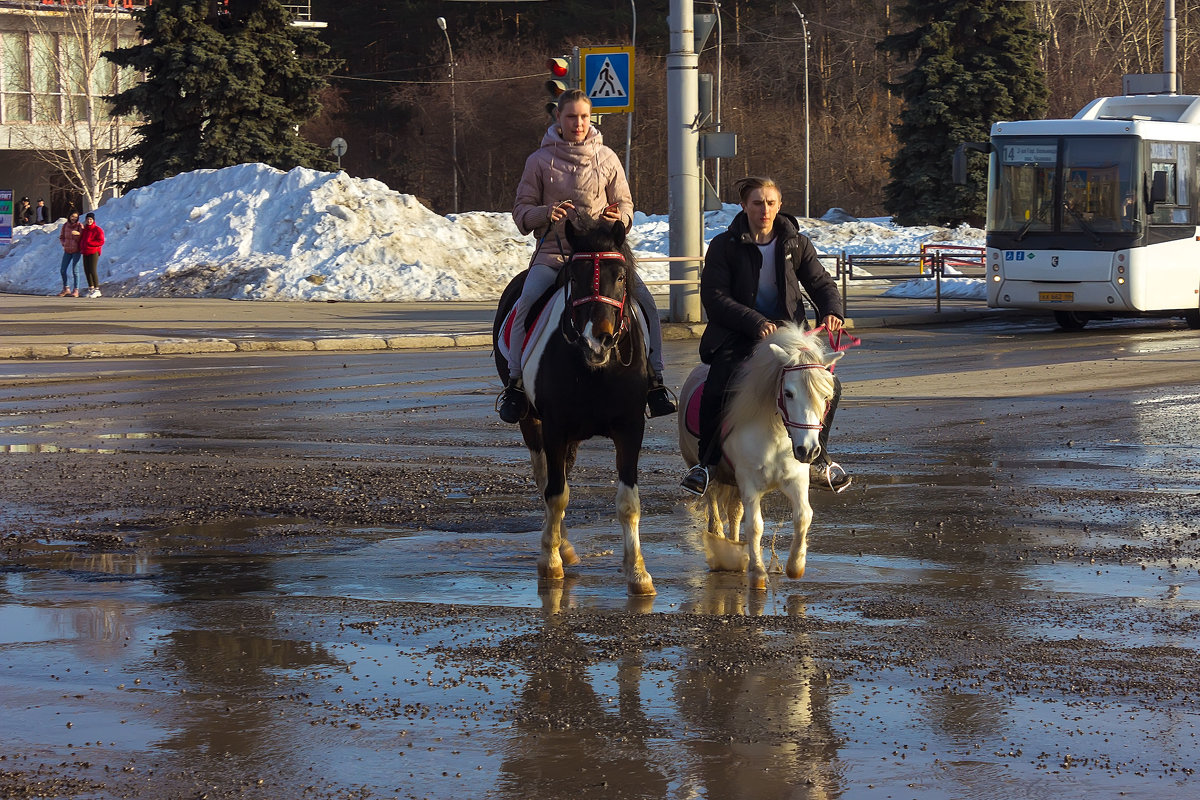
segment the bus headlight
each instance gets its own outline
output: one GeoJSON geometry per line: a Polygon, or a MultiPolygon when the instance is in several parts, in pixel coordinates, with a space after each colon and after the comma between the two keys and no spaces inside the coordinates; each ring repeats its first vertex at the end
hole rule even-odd
{"type": "Polygon", "coordinates": [[[1117,280],[1117,284],[1120,285],[1124,285],[1125,283],[1125,278],[1123,277],[1118,277],[1117,280]]]}
{"type": "Polygon", "coordinates": [[[997,283],[1001,282],[1001,278],[1002,277],[997,274],[996,274],[992,276],[992,280],[997,283]]]}

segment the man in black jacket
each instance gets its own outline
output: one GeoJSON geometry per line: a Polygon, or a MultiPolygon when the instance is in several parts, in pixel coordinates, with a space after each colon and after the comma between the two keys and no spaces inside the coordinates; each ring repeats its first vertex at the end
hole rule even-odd
{"type": "MultiPolygon", "coordinates": [[[[775,332],[778,320],[807,324],[801,286],[816,305],[816,318],[833,333],[843,328],[845,308],[836,284],[822,265],[810,240],[799,232],[796,218],[779,213],[782,199],[778,186],[769,178],[750,177],[738,182],[738,191],[743,211],[734,218],[727,231],[714,237],[708,249],[701,278],[701,300],[709,319],[700,343],[700,358],[711,367],[701,396],[700,415],[699,464],[688,472],[681,484],[684,489],[702,496],[708,487],[710,469],[719,462],[721,455],[718,429],[730,378],[738,365],[748,358],[757,342],[775,332]]],[[[822,483],[839,493],[849,486],[852,478],[828,456],[828,434],[842,389],[835,376],[835,392],[821,435],[822,483]]]]}

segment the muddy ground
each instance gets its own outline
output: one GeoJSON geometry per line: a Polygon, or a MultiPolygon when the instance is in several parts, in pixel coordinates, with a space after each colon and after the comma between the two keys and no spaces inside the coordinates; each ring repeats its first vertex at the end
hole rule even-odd
{"type": "MultiPolygon", "coordinates": [[[[0,442],[0,711],[4,715],[0,797],[355,797],[988,798],[1192,796],[1197,789],[1200,597],[1200,449],[1195,442],[1198,360],[1196,334],[1172,323],[1147,323],[1070,335],[986,325],[874,333],[839,368],[847,389],[834,440],[856,483],[845,495],[816,494],[808,573],[800,582],[775,575],[767,592],[748,592],[741,576],[705,570],[696,511],[680,496],[673,420],[652,421],[642,464],[643,545],[658,597],[625,597],[609,445],[586,445],[574,476],[568,522],[583,560],[562,585],[538,587],[533,563],[540,518],[519,436],[491,413],[495,384],[484,353],[205,357],[90,365],[8,365],[3,371],[4,440],[0,442]]],[[[781,552],[787,549],[780,498],[767,506],[781,552]]],[[[681,379],[691,349],[673,342],[670,367],[681,379]]]]}

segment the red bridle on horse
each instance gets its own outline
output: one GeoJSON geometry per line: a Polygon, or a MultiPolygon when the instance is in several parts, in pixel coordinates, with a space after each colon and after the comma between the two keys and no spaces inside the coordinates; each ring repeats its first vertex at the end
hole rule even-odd
{"type": "Polygon", "coordinates": [[[602,261],[618,261],[624,265],[625,259],[621,253],[613,251],[605,252],[576,253],[571,256],[571,261],[590,261],[593,269],[592,286],[592,294],[572,300],[572,309],[592,302],[597,302],[611,305],[619,309],[619,330],[623,330],[626,324],[625,314],[628,297],[628,290],[620,300],[606,296],[600,292],[600,265],[602,261]]]}

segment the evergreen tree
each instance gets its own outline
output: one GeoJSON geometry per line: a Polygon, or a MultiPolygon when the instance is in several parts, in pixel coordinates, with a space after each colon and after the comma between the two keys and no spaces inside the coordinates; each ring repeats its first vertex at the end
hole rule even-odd
{"type": "Polygon", "coordinates": [[[319,112],[318,94],[336,63],[325,57],[329,49],[309,30],[292,26],[290,16],[277,0],[255,0],[241,19],[211,17],[209,0],[160,0],[138,12],[142,43],[105,54],[114,63],[141,71],[146,79],[113,97],[113,114],[142,116],[137,142],[119,152],[121,159],[138,162],[137,174],[129,186],[143,186],[181,172],[205,168],[220,168],[246,162],[262,162],[281,169],[303,166],[328,169],[331,164],[321,147],[300,137],[298,127],[319,112]]]}
{"type": "Polygon", "coordinates": [[[986,170],[982,159],[972,159],[968,186],[958,186],[952,183],[951,163],[954,150],[964,141],[987,141],[993,121],[1040,118],[1047,112],[1045,76],[1038,63],[1037,49],[1043,37],[1035,30],[1029,4],[994,0],[907,0],[900,11],[903,18],[914,25],[911,30],[886,37],[879,47],[913,63],[913,69],[886,87],[905,101],[898,125],[893,126],[900,146],[891,163],[891,181],[885,188],[885,206],[901,225],[979,223],[986,214],[986,170]]]}

